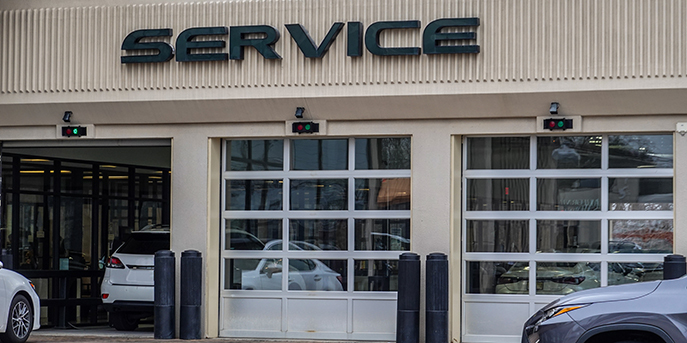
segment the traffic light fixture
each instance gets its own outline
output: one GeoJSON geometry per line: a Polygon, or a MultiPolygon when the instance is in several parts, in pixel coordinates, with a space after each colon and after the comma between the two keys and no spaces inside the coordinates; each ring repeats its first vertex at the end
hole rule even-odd
{"type": "Polygon", "coordinates": [[[315,123],[315,122],[310,121],[308,122],[294,122],[292,125],[292,132],[295,133],[301,134],[306,133],[310,134],[319,132],[319,123],[315,123]]]}
{"type": "Polygon", "coordinates": [[[62,126],[62,136],[67,137],[79,137],[86,136],[87,134],[87,128],[83,126],[62,126]]]}
{"type": "Polygon", "coordinates": [[[544,129],[547,129],[552,131],[555,130],[561,130],[572,129],[573,127],[573,121],[572,119],[560,118],[552,118],[550,119],[545,119],[543,122],[544,129]]]}

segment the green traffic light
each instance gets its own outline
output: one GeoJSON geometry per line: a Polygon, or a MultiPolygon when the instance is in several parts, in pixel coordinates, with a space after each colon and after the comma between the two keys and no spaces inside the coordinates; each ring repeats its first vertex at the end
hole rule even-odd
{"type": "Polygon", "coordinates": [[[310,124],[306,124],[305,126],[305,130],[308,131],[310,131],[311,127],[311,126],[310,124]]]}
{"type": "Polygon", "coordinates": [[[564,125],[565,124],[563,120],[559,121],[558,120],[557,126],[560,128],[562,128],[564,125]]]}
{"type": "Polygon", "coordinates": [[[72,131],[73,134],[76,135],[78,134],[78,129],[76,128],[75,127],[72,131]]]}

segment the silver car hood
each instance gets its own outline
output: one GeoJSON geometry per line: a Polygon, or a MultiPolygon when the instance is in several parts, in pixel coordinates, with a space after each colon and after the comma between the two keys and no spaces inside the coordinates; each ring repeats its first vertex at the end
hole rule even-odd
{"type": "Polygon", "coordinates": [[[605,287],[586,290],[567,295],[549,304],[542,309],[545,311],[555,306],[579,304],[584,304],[604,302],[620,301],[634,299],[648,295],[656,290],[662,281],[651,281],[649,282],[644,282],[605,287]]]}

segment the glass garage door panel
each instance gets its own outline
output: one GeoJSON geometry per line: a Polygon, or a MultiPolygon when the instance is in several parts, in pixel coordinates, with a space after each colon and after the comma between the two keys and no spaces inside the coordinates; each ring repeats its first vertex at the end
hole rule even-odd
{"type": "Polygon", "coordinates": [[[388,341],[395,339],[395,314],[398,283],[398,256],[411,249],[410,204],[411,188],[410,157],[410,139],[405,137],[351,139],[227,140],[225,144],[223,177],[222,260],[222,287],[221,336],[294,339],[337,339],[388,341]]]}
{"type": "Polygon", "coordinates": [[[635,135],[594,135],[527,137],[466,137],[464,146],[462,175],[465,187],[462,192],[463,282],[462,286],[463,306],[462,341],[467,342],[521,342],[521,324],[537,309],[562,295],[605,286],[649,281],[661,279],[663,256],[673,252],[674,229],[673,162],[673,135],[635,135]],[[514,327],[484,325],[488,322],[517,323],[514,327]]]}

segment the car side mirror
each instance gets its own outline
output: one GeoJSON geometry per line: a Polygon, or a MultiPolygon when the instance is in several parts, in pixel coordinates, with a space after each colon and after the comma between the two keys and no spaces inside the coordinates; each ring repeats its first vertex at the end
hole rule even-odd
{"type": "Polygon", "coordinates": [[[282,266],[276,263],[271,263],[265,267],[265,271],[267,275],[268,278],[272,278],[272,276],[274,273],[278,273],[282,272],[282,266]]]}

